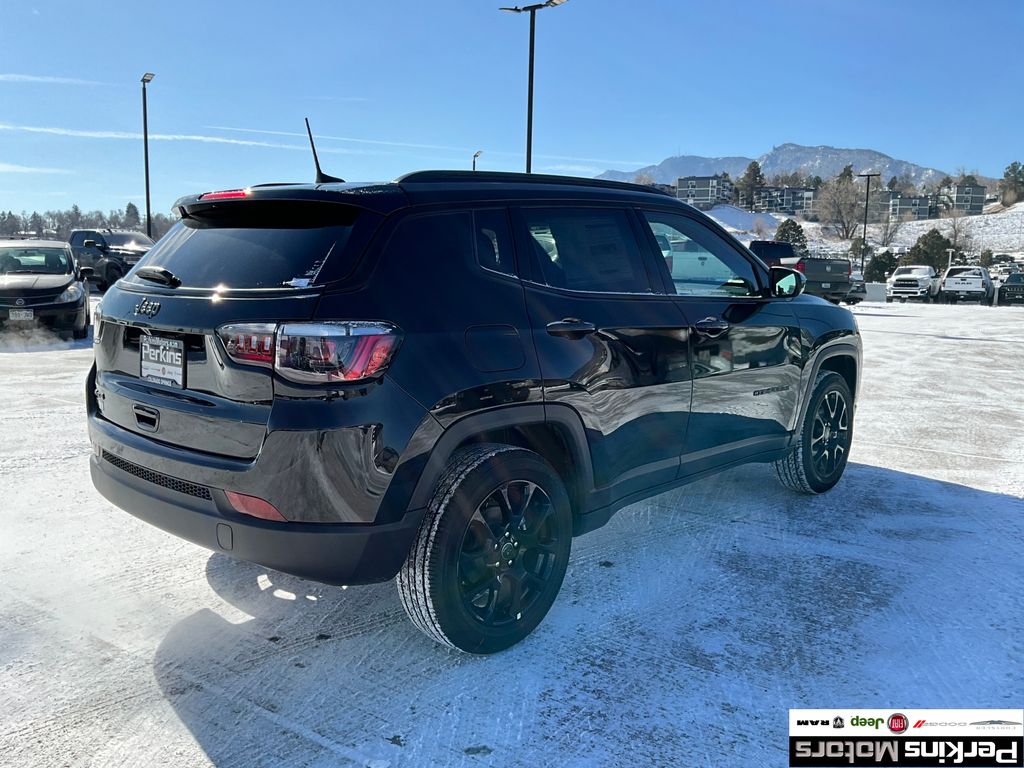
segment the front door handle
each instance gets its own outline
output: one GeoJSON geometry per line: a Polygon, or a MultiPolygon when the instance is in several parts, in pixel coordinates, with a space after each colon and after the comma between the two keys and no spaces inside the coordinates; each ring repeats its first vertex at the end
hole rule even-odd
{"type": "Polygon", "coordinates": [[[577,318],[565,318],[565,319],[547,324],[546,329],[548,334],[574,340],[578,340],[596,331],[596,326],[592,323],[581,320],[577,318]]]}
{"type": "Polygon", "coordinates": [[[708,338],[715,339],[723,335],[729,331],[731,327],[729,323],[714,317],[708,317],[695,323],[693,327],[694,331],[699,334],[708,338]]]}

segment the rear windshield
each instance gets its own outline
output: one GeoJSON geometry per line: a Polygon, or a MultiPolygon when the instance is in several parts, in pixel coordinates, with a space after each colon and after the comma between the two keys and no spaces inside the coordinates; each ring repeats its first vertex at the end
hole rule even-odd
{"type": "Polygon", "coordinates": [[[751,250],[763,260],[770,260],[775,261],[785,258],[795,257],[795,252],[793,246],[789,243],[765,241],[755,241],[751,243],[751,250]]]}
{"type": "Polygon", "coordinates": [[[149,284],[132,276],[141,266],[152,266],[167,269],[180,280],[182,287],[234,289],[268,289],[286,287],[300,288],[315,284],[327,274],[325,268],[331,260],[331,274],[344,276],[352,265],[335,263],[346,258],[346,247],[357,217],[355,209],[337,204],[302,201],[248,201],[195,207],[147,253],[128,277],[132,282],[149,284]]]}
{"type": "Polygon", "coordinates": [[[981,273],[978,268],[966,267],[955,267],[948,270],[947,276],[982,277],[981,273]]]}

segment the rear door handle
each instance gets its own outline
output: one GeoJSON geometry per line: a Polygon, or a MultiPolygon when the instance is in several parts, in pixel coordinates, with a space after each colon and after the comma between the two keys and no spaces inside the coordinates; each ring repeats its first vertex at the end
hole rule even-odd
{"type": "Polygon", "coordinates": [[[580,339],[596,331],[596,326],[592,323],[581,320],[577,318],[565,318],[565,319],[547,324],[546,329],[548,334],[565,338],[576,340],[580,339]]]}
{"type": "Polygon", "coordinates": [[[731,327],[729,323],[714,317],[708,317],[704,319],[696,322],[693,326],[694,331],[700,335],[713,339],[720,337],[729,331],[731,327]]]}

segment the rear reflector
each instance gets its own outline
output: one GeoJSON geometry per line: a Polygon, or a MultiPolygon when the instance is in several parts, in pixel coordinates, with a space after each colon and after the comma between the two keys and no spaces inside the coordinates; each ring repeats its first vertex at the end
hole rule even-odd
{"type": "Polygon", "coordinates": [[[202,194],[199,199],[202,201],[211,201],[231,199],[237,199],[249,197],[250,189],[236,189],[229,190],[210,192],[202,194]]]}
{"type": "Polygon", "coordinates": [[[287,522],[286,518],[270,503],[260,498],[229,491],[225,491],[226,497],[233,508],[238,512],[261,519],[282,522],[287,522]]]}

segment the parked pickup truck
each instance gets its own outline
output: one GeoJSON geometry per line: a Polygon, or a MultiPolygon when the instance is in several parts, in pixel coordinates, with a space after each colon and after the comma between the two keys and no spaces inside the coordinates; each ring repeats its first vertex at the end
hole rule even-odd
{"type": "Polygon", "coordinates": [[[946,303],[956,303],[960,301],[973,301],[983,304],[992,304],[995,293],[994,284],[987,270],[981,267],[961,266],[949,267],[942,279],[940,296],[942,301],[946,303]]]}
{"type": "Polygon", "coordinates": [[[853,285],[851,278],[852,266],[850,260],[841,258],[812,258],[808,256],[798,256],[790,243],[777,241],[752,241],[749,249],[769,266],[783,266],[802,272],[806,279],[805,293],[819,296],[837,305],[846,299],[853,285]]]}
{"type": "Polygon", "coordinates": [[[938,299],[940,290],[941,280],[933,267],[920,265],[899,266],[889,277],[886,284],[886,301],[890,303],[894,301],[918,300],[924,302],[934,301],[938,299]]]}

